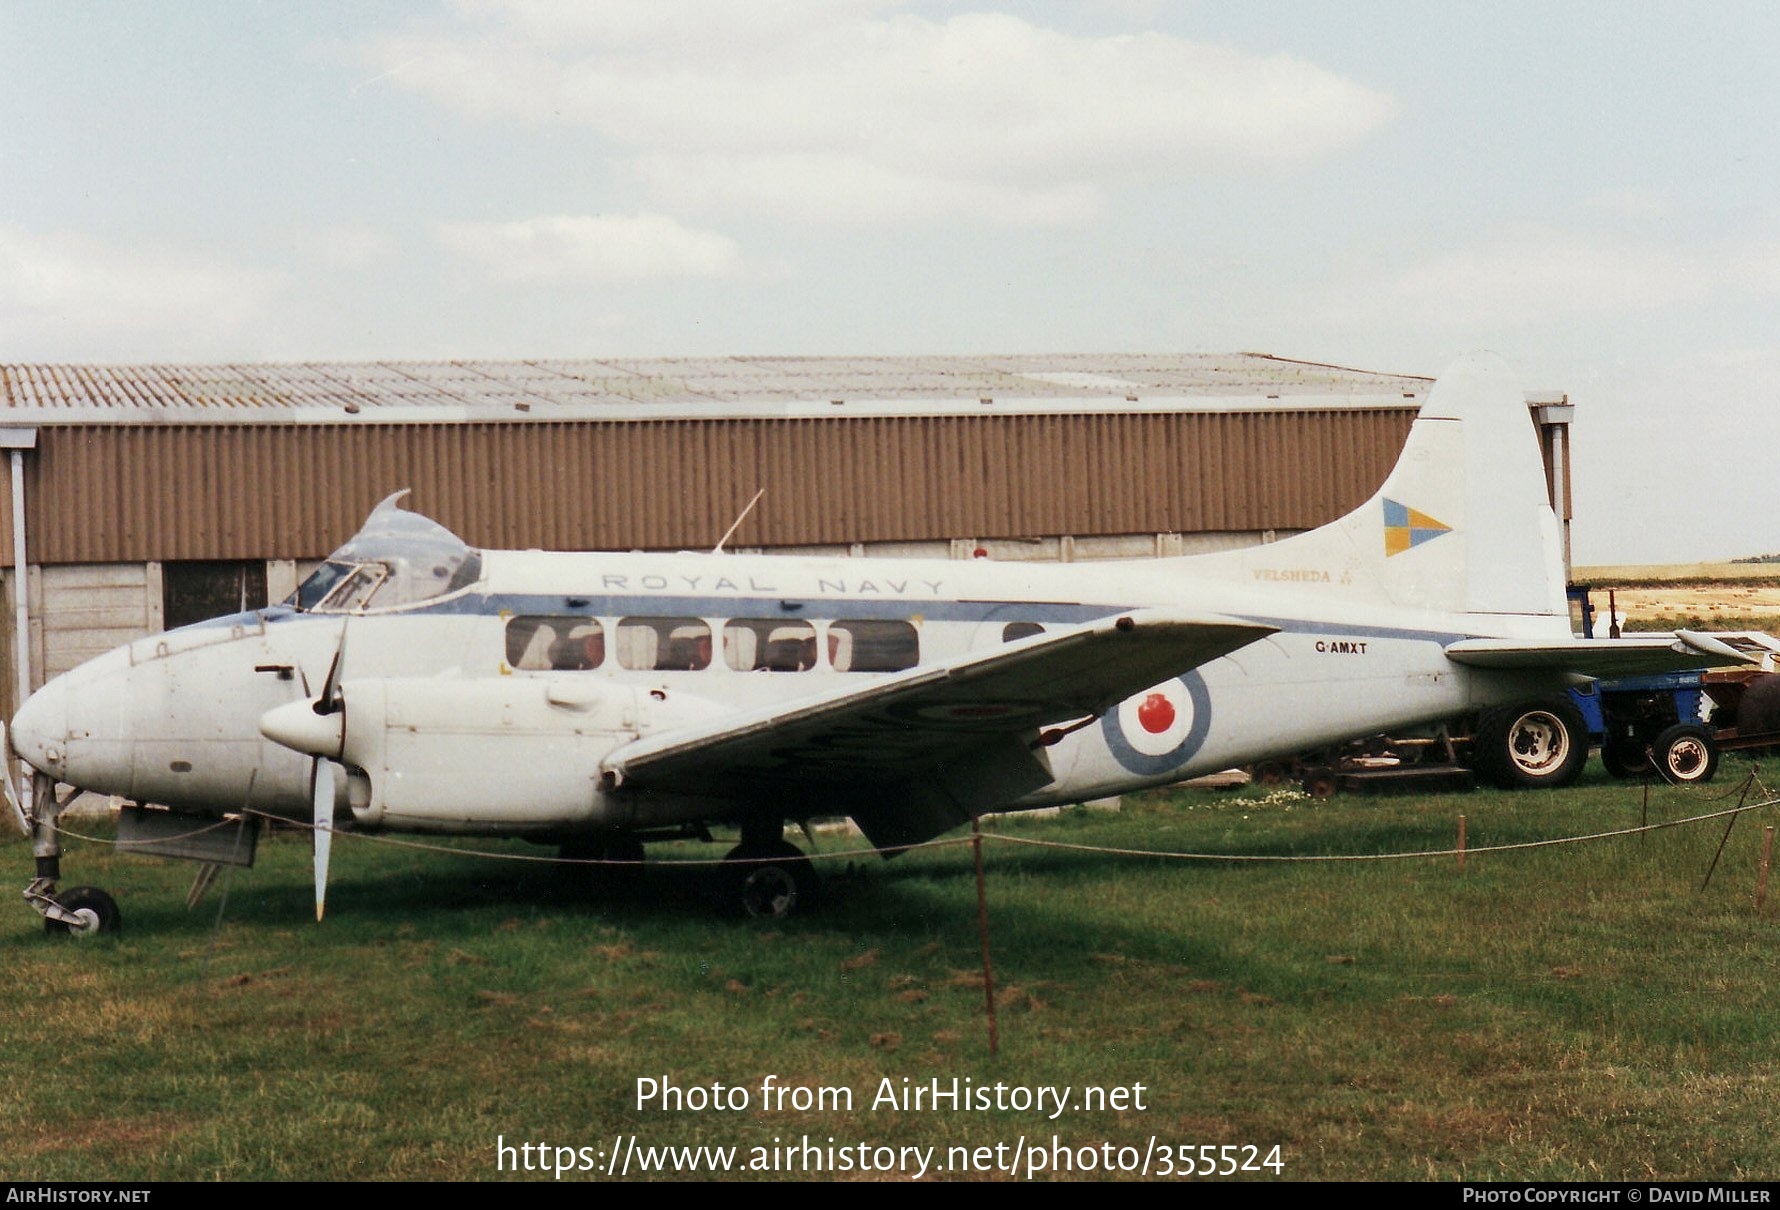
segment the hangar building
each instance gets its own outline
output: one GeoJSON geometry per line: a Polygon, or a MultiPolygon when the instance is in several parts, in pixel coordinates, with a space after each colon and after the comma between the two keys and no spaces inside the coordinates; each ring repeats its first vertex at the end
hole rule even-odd
{"type": "MultiPolygon", "coordinates": [[[[1054,560],[1168,555],[1264,542],[1318,525],[1364,502],[1388,472],[1432,381],[1248,354],[965,357],[620,359],[171,366],[0,365],[0,445],[10,450],[11,491],[0,495],[7,642],[0,653],[0,704],[9,718],[22,693],[87,658],[149,632],[282,598],[390,492],[411,487],[409,503],[480,547],[703,549],[715,545],[759,489],[765,493],[728,542],[731,549],[1054,560]]],[[[1528,399],[1544,437],[1553,498],[1568,532],[1568,404],[1555,394],[1528,399]]]]}

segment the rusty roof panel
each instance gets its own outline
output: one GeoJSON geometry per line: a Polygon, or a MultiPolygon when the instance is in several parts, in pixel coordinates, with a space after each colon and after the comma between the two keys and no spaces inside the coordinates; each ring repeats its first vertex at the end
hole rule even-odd
{"type": "Polygon", "coordinates": [[[983,398],[1002,410],[1042,411],[1072,406],[1157,411],[1188,400],[1275,398],[1286,409],[1364,398],[1371,406],[1404,399],[1410,407],[1425,393],[1429,380],[1304,363],[1251,354],[1101,355],[942,357],[742,357],[433,362],[302,363],[281,365],[0,365],[0,413],[15,422],[351,423],[350,418],[435,422],[593,417],[636,420],[680,411],[693,416],[727,404],[759,414],[778,408],[817,408],[836,400],[908,413],[967,410],[983,398]]]}

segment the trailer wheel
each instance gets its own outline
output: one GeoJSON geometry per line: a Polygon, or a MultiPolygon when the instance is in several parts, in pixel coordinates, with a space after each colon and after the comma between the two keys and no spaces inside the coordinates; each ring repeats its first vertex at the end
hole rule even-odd
{"type": "Polygon", "coordinates": [[[1286,762],[1278,760],[1262,761],[1253,767],[1252,779],[1256,785],[1271,789],[1285,785],[1289,778],[1289,769],[1286,762]]]}
{"type": "Polygon", "coordinates": [[[1758,677],[1747,685],[1738,701],[1735,714],[1735,724],[1740,737],[1780,732],[1780,674],[1771,674],[1758,677]]]}
{"type": "Polygon", "coordinates": [[[1669,727],[1658,735],[1652,747],[1658,770],[1666,780],[1678,784],[1698,784],[1709,782],[1714,776],[1718,760],[1718,749],[1711,735],[1702,725],[1683,723],[1669,727]]]}
{"type": "Polygon", "coordinates": [[[1587,728],[1580,710],[1565,699],[1554,699],[1489,709],[1481,714],[1474,743],[1476,769],[1501,788],[1562,788],[1577,781],[1588,755],[1587,728]]]}

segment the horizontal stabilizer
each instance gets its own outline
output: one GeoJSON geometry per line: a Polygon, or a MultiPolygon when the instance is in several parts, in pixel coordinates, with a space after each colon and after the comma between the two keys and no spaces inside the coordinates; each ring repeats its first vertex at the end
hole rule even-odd
{"type": "Polygon", "coordinates": [[[1573,639],[1551,642],[1504,639],[1471,639],[1458,641],[1444,648],[1448,657],[1458,663],[1487,669],[1566,671],[1597,678],[1643,675],[1742,664],[1759,664],[1780,649],[1780,642],[1760,632],[1711,633],[1678,631],[1668,634],[1635,635],[1614,639],[1573,639]]]}

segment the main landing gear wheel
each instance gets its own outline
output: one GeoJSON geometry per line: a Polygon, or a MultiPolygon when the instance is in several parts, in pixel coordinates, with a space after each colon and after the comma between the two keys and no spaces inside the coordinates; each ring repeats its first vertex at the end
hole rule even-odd
{"type": "Polygon", "coordinates": [[[782,840],[740,844],[725,857],[725,897],[731,906],[747,916],[764,919],[783,919],[813,903],[816,887],[816,877],[811,863],[796,847],[782,840]]]}
{"type": "Polygon", "coordinates": [[[1702,784],[1710,781],[1715,774],[1719,753],[1709,732],[1703,726],[1681,722],[1660,732],[1652,746],[1658,770],[1666,780],[1678,784],[1702,784]]]}
{"type": "Polygon", "coordinates": [[[1587,731],[1581,712],[1566,699],[1544,701],[1490,709],[1481,714],[1475,739],[1476,768],[1501,788],[1561,788],[1573,784],[1580,775],[1588,754],[1587,731]]]}
{"type": "Polygon", "coordinates": [[[121,926],[121,915],[116,901],[105,891],[96,887],[80,886],[55,896],[58,906],[76,918],[77,923],[68,923],[49,918],[45,919],[45,932],[51,935],[66,935],[85,937],[118,931],[121,926]]]}

